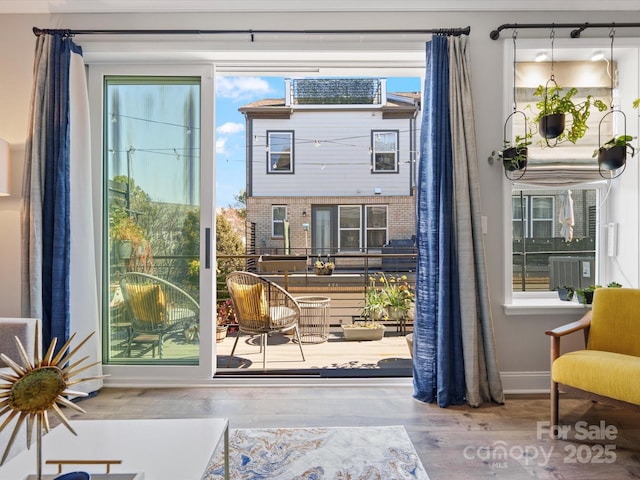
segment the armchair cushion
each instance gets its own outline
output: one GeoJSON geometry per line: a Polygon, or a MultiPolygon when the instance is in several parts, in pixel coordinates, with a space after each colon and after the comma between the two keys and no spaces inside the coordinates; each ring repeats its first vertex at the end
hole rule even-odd
{"type": "Polygon", "coordinates": [[[269,306],[262,283],[252,285],[237,284],[233,284],[228,288],[232,289],[235,296],[237,313],[243,318],[265,322],[269,314],[269,306]]]}
{"type": "Polygon", "coordinates": [[[142,321],[161,323],[163,319],[165,308],[165,297],[161,286],[156,284],[127,284],[123,286],[127,291],[130,307],[133,314],[137,320],[142,321]]]}
{"type": "Polygon", "coordinates": [[[640,289],[622,288],[603,288],[596,289],[592,309],[592,316],[587,349],[612,352],[640,357],[640,312],[637,308],[640,304],[640,289]]]}
{"type": "Polygon", "coordinates": [[[605,351],[579,350],[562,355],[552,363],[552,377],[555,382],[607,397],[640,405],[640,383],[629,379],[640,378],[640,357],[609,352],[605,351]]]}

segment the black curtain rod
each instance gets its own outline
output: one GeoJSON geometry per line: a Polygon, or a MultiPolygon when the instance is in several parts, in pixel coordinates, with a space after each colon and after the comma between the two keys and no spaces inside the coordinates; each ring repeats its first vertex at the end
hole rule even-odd
{"type": "Polygon", "coordinates": [[[294,30],[263,30],[259,29],[241,30],[83,30],[61,29],[44,29],[33,27],[33,33],[37,36],[48,34],[54,34],[66,36],[85,35],[214,35],[233,34],[248,35],[253,43],[255,34],[294,34],[317,35],[356,35],[379,34],[429,34],[453,36],[468,35],[470,32],[470,26],[463,28],[414,29],[386,30],[294,30]]]}
{"type": "Polygon", "coordinates": [[[586,22],[584,23],[532,24],[505,24],[501,25],[494,30],[490,32],[490,38],[494,40],[498,39],[502,30],[508,29],[512,29],[516,30],[521,29],[544,29],[567,28],[571,28],[575,29],[570,32],[570,38],[579,38],[582,32],[588,28],[607,28],[611,29],[622,28],[640,28],[640,23],[592,23],[586,22]]]}

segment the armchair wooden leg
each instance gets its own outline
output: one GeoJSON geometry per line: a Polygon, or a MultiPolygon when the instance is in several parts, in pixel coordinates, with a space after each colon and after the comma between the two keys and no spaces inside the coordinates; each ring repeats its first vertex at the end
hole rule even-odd
{"type": "Polygon", "coordinates": [[[558,383],[552,380],[551,383],[550,399],[551,415],[550,436],[555,439],[557,437],[559,417],[558,409],[559,407],[559,394],[558,383]]]}

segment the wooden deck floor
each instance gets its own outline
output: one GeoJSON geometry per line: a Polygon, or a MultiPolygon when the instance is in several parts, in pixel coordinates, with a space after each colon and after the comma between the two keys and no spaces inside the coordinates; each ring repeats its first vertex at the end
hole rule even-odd
{"type": "MultiPolygon", "coordinates": [[[[376,370],[368,373],[379,375],[388,372],[404,376],[411,375],[412,362],[406,338],[392,326],[387,326],[383,339],[371,341],[345,341],[340,330],[332,327],[327,341],[320,343],[303,343],[302,348],[305,358],[303,362],[298,344],[291,335],[275,334],[269,337],[266,352],[266,369],[271,372],[286,371],[309,371],[333,374],[327,370],[341,369],[376,370]]],[[[219,373],[230,373],[263,371],[263,356],[260,351],[259,338],[246,335],[240,337],[229,368],[229,357],[236,337],[235,333],[216,345],[217,349],[219,373]]]]}

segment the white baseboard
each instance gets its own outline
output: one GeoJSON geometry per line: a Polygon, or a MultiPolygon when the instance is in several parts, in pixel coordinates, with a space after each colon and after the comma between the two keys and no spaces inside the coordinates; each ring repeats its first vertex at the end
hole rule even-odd
{"type": "Polygon", "coordinates": [[[501,376],[503,384],[503,389],[505,394],[521,394],[544,393],[549,393],[550,389],[550,371],[527,371],[525,372],[501,372],[501,376]]]}

